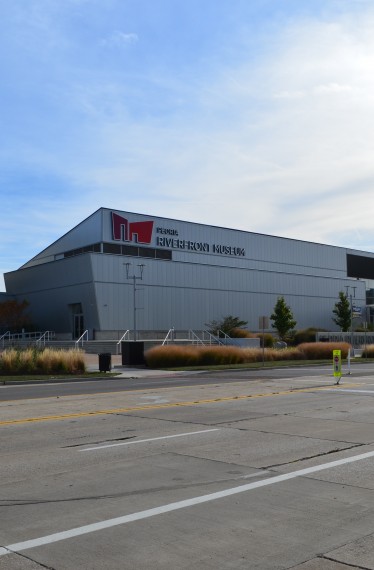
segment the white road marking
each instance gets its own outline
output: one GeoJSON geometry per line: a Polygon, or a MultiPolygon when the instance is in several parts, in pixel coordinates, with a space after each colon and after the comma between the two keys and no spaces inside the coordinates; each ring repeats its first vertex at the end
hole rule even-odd
{"type": "Polygon", "coordinates": [[[260,476],[267,473],[271,473],[270,472],[269,470],[260,470],[258,471],[247,475],[241,476],[240,476],[236,479],[245,479],[252,478],[258,476],[260,476]]]}
{"type": "Polygon", "coordinates": [[[281,482],[315,473],[321,471],[367,459],[374,457],[374,451],[299,470],[289,473],[276,476],[263,480],[250,483],[221,491],[168,504],[131,514],[122,516],[48,535],[39,538],[12,544],[0,548],[0,556],[46,545],[79,536],[125,524],[201,504],[281,482]]]}
{"type": "Polygon", "coordinates": [[[157,396],[141,396],[140,399],[146,401],[143,403],[147,403],[150,402],[155,404],[164,403],[168,403],[171,401],[159,395],[155,395],[157,396]]]}
{"type": "Polygon", "coordinates": [[[113,447],[120,446],[132,445],[141,443],[154,441],[174,438],[194,435],[212,432],[218,431],[222,428],[216,428],[212,429],[185,433],[163,436],[152,438],[140,440],[125,442],[110,444],[82,449],[78,450],[81,452],[92,451],[96,451],[104,449],[113,447]]]}

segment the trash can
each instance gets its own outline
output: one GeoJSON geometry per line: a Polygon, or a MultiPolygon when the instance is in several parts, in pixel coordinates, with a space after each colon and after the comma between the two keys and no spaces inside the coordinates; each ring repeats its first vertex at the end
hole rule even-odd
{"type": "Polygon", "coordinates": [[[122,365],[145,365],[144,350],[144,341],[122,341],[121,343],[122,361],[122,365]]]}
{"type": "Polygon", "coordinates": [[[99,371],[102,372],[110,372],[111,370],[111,353],[100,353],[99,355],[98,353],[99,361],[99,371]]]}

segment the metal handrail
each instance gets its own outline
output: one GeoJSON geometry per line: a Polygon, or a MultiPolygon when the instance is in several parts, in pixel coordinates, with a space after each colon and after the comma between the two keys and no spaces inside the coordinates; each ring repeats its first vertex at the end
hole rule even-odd
{"type": "MultiPolygon", "coordinates": [[[[190,342],[193,344],[198,344],[205,345],[205,335],[207,335],[209,344],[220,344],[220,345],[224,344],[220,339],[212,334],[206,330],[202,330],[202,338],[194,331],[190,328],[187,332],[189,337],[186,339],[180,339],[181,342],[186,341],[190,342]]],[[[161,345],[165,345],[172,342],[176,342],[176,332],[174,326],[168,332],[163,341],[161,345]]],[[[231,338],[227,335],[224,335],[228,338],[231,338]]]]}
{"type": "Polygon", "coordinates": [[[168,332],[162,344],[163,345],[167,344],[169,341],[169,334],[170,336],[170,340],[172,343],[175,339],[175,338],[174,334],[175,330],[173,326],[168,332]]]}
{"type": "Polygon", "coordinates": [[[38,344],[43,342],[44,346],[47,339],[48,342],[49,341],[53,338],[54,338],[55,334],[53,331],[45,331],[36,341],[37,346],[38,344]]]}
{"type": "Polygon", "coordinates": [[[231,337],[223,331],[222,330],[218,330],[218,337],[221,338],[220,335],[221,334],[223,338],[227,339],[231,339],[231,337]]]}
{"type": "Polygon", "coordinates": [[[83,347],[84,338],[86,337],[87,342],[88,340],[88,330],[86,329],[82,335],[81,335],[77,341],[75,341],[75,349],[79,349],[78,348],[80,341],[82,344],[82,349],[83,347]]]}
{"type": "Polygon", "coordinates": [[[6,331],[0,338],[1,341],[2,339],[3,345],[3,349],[5,345],[5,337],[8,336],[9,336],[9,340],[11,338],[11,334],[10,331],[6,331]]]}
{"type": "Polygon", "coordinates": [[[116,351],[118,355],[119,353],[119,347],[121,343],[121,342],[126,340],[126,336],[129,335],[130,335],[130,329],[129,329],[125,331],[125,332],[116,344],[117,348],[116,351]]]}
{"type": "Polygon", "coordinates": [[[189,332],[189,339],[193,342],[194,342],[196,338],[197,343],[204,345],[204,343],[202,339],[200,339],[200,338],[193,330],[189,329],[188,334],[189,332]]]}
{"type": "MultiPolygon", "coordinates": [[[[212,344],[212,338],[215,344],[223,345],[224,344],[220,339],[220,338],[214,335],[207,330],[203,330],[203,333],[205,333],[208,335],[209,339],[209,343],[212,344]]],[[[221,332],[228,338],[231,338],[222,331],[218,331],[218,333],[221,332]]]]}
{"type": "MultiPolygon", "coordinates": [[[[43,333],[40,331],[29,332],[13,333],[9,333],[9,338],[12,340],[21,340],[25,339],[27,340],[36,339],[42,335],[43,333]]],[[[4,334],[7,335],[9,331],[6,331],[8,332],[4,334]]]]}

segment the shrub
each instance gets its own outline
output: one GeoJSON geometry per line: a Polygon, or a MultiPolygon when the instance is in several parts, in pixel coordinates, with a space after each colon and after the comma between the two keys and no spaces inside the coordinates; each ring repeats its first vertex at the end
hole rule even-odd
{"type": "Polygon", "coordinates": [[[272,356],[273,356],[273,360],[301,360],[306,358],[304,354],[296,347],[289,347],[291,348],[279,349],[275,349],[271,350],[272,356]]]}
{"type": "Polygon", "coordinates": [[[32,348],[24,350],[7,349],[3,352],[0,359],[0,374],[37,374],[80,373],[85,371],[85,365],[83,353],[79,351],[69,350],[70,351],[56,350],[47,348],[42,350],[32,348]]]}
{"type": "Polygon", "coordinates": [[[342,358],[346,358],[348,354],[350,347],[349,343],[339,342],[341,343],[327,342],[317,342],[313,343],[305,343],[301,344],[296,348],[304,354],[306,359],[327,359],[332,358],[332,354],[333,350],[341,350],[342,354],[342,358]]]}
{"type": "Polygon", "coordinates": [[[154,347],[145,353],[145,358],[147,365],[154,368],[163,367],[196,366],[201,365],[237,364],[245,361],[245,350],[236,347],[216,346],[198,346],[166,346],[154,347]]]}
{"type": "Polygon", "coordinates": [[[251,363],[258,362],[263,359],[262,358],[262,349],[256,348],[240,348],[236,350],[240,350],[243,354],[243,363],[251,363]]]}
{"type": "Polygon", "coordinates": [[[149,349],[145,354],[145,359],[148,366],[153,368],[164,367],[193,366],[198,364],[198,354],[196,346],[180,346],[168,345],[166,346],[159,346],[149,349]]]}
{"type": "Polygon", "coordinates": [[[3,372],[10,372],[14,369],[17,369],[17,363],[16,352],[13,348],[8,350],[4,351],[1,356],[0,365],[0,370],[3,372]]]}
{"type": "Polygon", "coordinates": [[[261,346],[262,348],[264,342],[264,348],[273,348],[275,344],[276,341],[274,337],[271,333],[259,333],[255,335],[257,336],[256,337],[260,338],[261,342],[261,346]]]}
{"type": "Polygon", "coordinates": [[[220,320],[214,320],[208,323],[204,323],[210,333],[214,335],[223,336],[221,333],[227,334],[231,337],[233,329],[241,328],[247,325],[247,321],[242,321],[239,317],[235,317],[230,315],[224,317],[220,320]]]}
{"type": "Polygon", "coordinates": [[[294,339],[295,344],[298,345],[304,343],[308,343],[317,341],[316,340],[316,333],[324,331],[324,329],[312,327],[307,328],[299,330],[295,332],[294,339]]]}
{"type": "Polygon", "coordinates": [[[263,346],[263,341],[265,344],[265,348],[271,348],[275,345],[275,340],[274,336],[270,333],[260,333],[262,332],[254,333],[249,331],[245,329],[236,328],[231,331],[230,337],[235,338],[259,338],[261,347],[263,346]]]}
{"type": "Polygon", "coordinates": [[[153,368],[195,366],[207,366],[212,365],[250,363],[261,362],[263,358],[267,361],[318,359],[331,359],[333,350],[338,349],[342,350],[342,357],[346,359],[350,345],[347,343],[305,343],[296,347],[280,350],[274,349],[248,348],[244,348],[224,346],[164,346],[154,347],[145,353],[145,359],[148,366],[153,368]]]}
{"type": "Polygon", "coordinates": [[[84,373],[86,369],[83,353],[78,350],[70,350],[65,353],[65,363],[67,367],[67,371],[71,373],[84,373]]]}
{"type": "Polygon", "coordinates": [[[245,329],[241,328],[233,328],[230,332],[230,337],[235,338],[255,338],[258,336],[245,329]]]}
{"type": "Polygon", "coordinates": [[[373,344],[371,345],[367,345],[364,349],[362,353],[362,357],[373,358],[374,358],[374,346],[373,344]]]}
{"type": "Polygon", "coordinates": [[[35,355],[35,349],[18,350],[14,349],[10,349],[3,352],[0,361],[0,371],[7,373],[18,373],[20,374],[33,372],[32,371],[34,367],[35,355]]]}
{"type": "Polygon", "coordinates": [[[17,360],[18,368],[19,372],[24,374],[31,373],[34,368],[35,354],[35,350],[31,349],[25,349],[27,350],[17,351],[17,357],[16,362],[17,360]]]}

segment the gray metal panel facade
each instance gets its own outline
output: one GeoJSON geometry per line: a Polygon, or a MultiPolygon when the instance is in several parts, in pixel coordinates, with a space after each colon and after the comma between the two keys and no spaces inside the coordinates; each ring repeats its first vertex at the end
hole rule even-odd
{"type": "Polygon", "coordinates": [[[38,264],[50,262],[55,260],[55,256],[61,253],[101,241],[103,232],[102,221],[103,210],[100,209],[73,229],[59,239],[21,267],[28,267],[38,264]]]}
{"type": "Polygon", "coordinates": [[[374,258],[373,254],[352,251],[337,247],[142,215],[104,209],[100,209],[20,269],[5,275],[7,292],[29,301],[34,321],[39,328],[64,333],[72,330],[72,307],[81,304],[85,326],[93,335],[95,331],[122,331],[133,328],[133,280],[126,278],[126,263],[130,263],[130,274],[138,274],[138,264],[144,264],[143,281],[136,280],[137,328],[150,330],[175,328],[182,329],[202,329],[207,322],[230,314],[248,321],[249,329],[258,330],[258,316],[270,316],[278,296],[283,295],[293,311],[299,329],[310,326],[335,330],[331,312],[341,290],[345,291],[345,285],[356,287],[356,304],[365,306],[365,281],[347,278],[346,252],[374,258]],[[70,257],[63,257],[64,252],[99,242],[110,244],[114,247],[147,247],[148,251],[171,252],[172,260],[126,255],[121,248],[117,254],[101,253],[84,253],[70,257]],[[113,213],[116,217],[117,230],[112,222],[113,213]],[[150,222],[153,230],[147,234],[150,222]]]}

